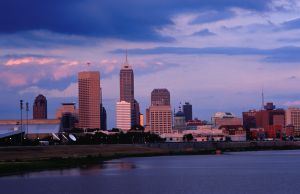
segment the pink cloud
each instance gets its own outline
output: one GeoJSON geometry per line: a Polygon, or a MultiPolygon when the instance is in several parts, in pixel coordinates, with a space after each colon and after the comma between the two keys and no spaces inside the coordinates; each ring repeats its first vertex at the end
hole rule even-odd
{"type": "Polygon", "coordinates": [[[24,74],[16,73],[7,72],[4,72],[0,73],[1,80],[9,86],[15,87],[18,86],[23,86],[27,84],[27,78],[24,74]]]}
{"type": "Polygon", "coordinates": [[[100,61],[100,66],[104,68],[104,72],[106,73],[110,73],[114,71],[117,68],[121,67],[121,63],[120,65],[119,62],[115,59],[110,60],[108,59],[104,59],[100,61]]]}
{"type": "Polygon", "coordinates": [[[285,106],[300,106],[300,100],[295,100],[297,101],[289,101],[284,103],[285,106]]]}
{"type": "Polygon", "coordinates": [[[27,57],[22,57],[24,58],[13,59],[9,59],[5,64],[5,66],[16,66],[26,64],[35,64],[42,65],[51,63],[55,61],[55,59],[51,58],[43,58],[27,57]]]}

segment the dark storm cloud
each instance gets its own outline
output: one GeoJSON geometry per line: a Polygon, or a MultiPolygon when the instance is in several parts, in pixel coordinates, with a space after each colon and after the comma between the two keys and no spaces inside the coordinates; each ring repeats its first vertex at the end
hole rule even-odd
{"type": "MultiPolygon", "coordinates": [[[[268,1],[255,0],[251,1],[247,0],[212,0],[208,1],[192,0],[180,1],[182,0],[170,0],[166,1],[156,0],[147,1],[135,0],[103,0],[99,1],[95,0],[28,0],[24,1],[16,0],[2,0],[0,3],[0,33],[13,33],[34,30],[46,30],[57,33],[99,37],[111,37],[129,40],[144,41],[172,41],[173,37],[167,37],[159,35],[155,30],[167,25],[172,24],[170,17],[179,13],[206,10],[204,9],[219,10],[225,10],[232,7],[239,7],[253,10],[262,11],[268,9],[268,1]]],[[[215,15],[205,20],[219,19],[215,15]]]]}
{"type": "MultiPolygon", "coordinates": [[[[272,49],[259,49],[253,48],[231,47],[208,47],[200,48],[178,47],[154,47],[156,48],[144,49],[129,49],[128,52],[129,54],[144,55],[170,54],[181,55],[235,55],[233,56],[242,55],[259,55],[266,57],[262,60],[266,62],[281,63],[287,62],[289,63],[300,62],[300,47],[284,47],[272,49]]],[[[123,49],[118,49],[110,52],[118,54],[123,53],[126,51],[123,49]]]]}

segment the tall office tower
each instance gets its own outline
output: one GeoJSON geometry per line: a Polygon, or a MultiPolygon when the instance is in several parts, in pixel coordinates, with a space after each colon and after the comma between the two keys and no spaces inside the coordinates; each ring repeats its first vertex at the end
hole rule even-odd
{"type": "Polygon", "coordinates": [[[299,136],[300,134],[300,110],[299,108],[291,107],[287,109],[285,113],[286,122],[286,126],[290,125],[294,126],[295,134],[297,136],[299,136]]]}
{"type": "Polygon", "coordinates": [[[166,89],[154,89],[151,93],[151,105],[146,111],[146,131],[150,131],[150,132],[159,134],[168,133],[172,133],[172,110],[170,104],[170,94],[168,90],[166,89]]]}
{"type": "Polygon", "coordinates": [[[127,58],[126,56],[126,61],[121,70],[120,71],[120,101],[125,101],[131,103],[134,101],[134,75],[132,67],[128,64],[127,58]]]}
{"type": "Polygon", "coordinates": [[[151,93],[151,105],[154,106],[170,106],[170,94],[168,90],[166,89],[154,89],[151,93]]]}
{"type": "Polygon", "coordinates": [[[144,115],[142,114],[140,114],[140,126],[144,126],[144,115]]]}
{"type": "Polygon", "coordinates": [[[193,120],[192,107],[192,106],[189,102],[185,102],[185,104],[183,106],[183,112],[185,116],[185,120],[186,122],[190,120],[193,120]]]}
{"type": "Polygon", "coordinates": [[[100,116],[101,130],[107,130],[107,115],[105,107],[103,107],[102,103],[100,106],[100,116]]]}
{"type": "Polygon", "coordinates": [[[105,107],[103,105],[102,98],[103,100],[102,95],[102,88],[100,88],[100,129],[103,130],[107,130],[107,115],[105,107]]]}
{"type": "Polygon", "coordinates": [[[47,119],[47,102],[46,97],[41,94],[39,94],[35,99],[33,106],[33,119],[47,119]]]}
{"type": "Polygon", "coordinates": [[[131,128],[132,124],[131,126],[131,105],[130,103],[125,101],[121,101],[116,103],[116,127],[120,129],[124,132],[128,132],[131,128]]]}
{"type": "Polygon", "coordinates": [[[171,106],[150,106],[149,109],[149,115],[150,119],[149,124],[149,128],[147,131],[158,134],[168,133],[172,133],[172,111],[171,106]]]}
{"type": "Polygon", "coordinates": [[[79,96],[79,127],[81,128],[96,129],[100,129],[100,103],[101,99],[100,92],[100,72],[96,71],[86,71],[84,72],[79,72],[78,76],[79,96]]]}
{"type": "Polygon", "coordinates": [[[132,126],[138,124],[139,124],[139,112],[140,114],[139,106],[138,102],[134,99],[134,75],[132,67],[129,64],[127,58],[127,54],[126,56],[126,60],[123,66],[120,71],[120,102],[123,101],[127,102],[131,104],[131,118],[132,126]]]}

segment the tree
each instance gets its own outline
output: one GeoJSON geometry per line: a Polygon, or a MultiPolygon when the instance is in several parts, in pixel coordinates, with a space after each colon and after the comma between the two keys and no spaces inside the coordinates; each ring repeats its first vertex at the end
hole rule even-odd
{"type": "Polygon", "coordinates": [[[120,132],[122,131],[118,128],[112,128],[112,130],[110,131],[115,132],[120,132]]]}
{"type": "Polygon", "coordinates": [[[130,132],[144,132],[144,129],[146,129],[142,126],[138,124],[134,125],[133,125],[129,131],[130,132]]]}
{"type": "Polygon", "coordinates": [[[185,134],[183,137],[184,142],[185,141],[188,141],[189,142],[193,140],[193,135],[191,134],[185,134]]]}

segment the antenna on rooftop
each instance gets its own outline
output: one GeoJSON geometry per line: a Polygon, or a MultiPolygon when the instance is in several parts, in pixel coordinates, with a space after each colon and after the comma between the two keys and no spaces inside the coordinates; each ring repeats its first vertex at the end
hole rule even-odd
{"type": "Polygon", "coordinates": [[[264,98],[264,89],[262,87],[262,95],[261,93],[262,101],[262,107],[261,107],[263,111],[264,107],[264,103],[265,105],[264,98]]]}
{"type": "Polygon", "coordinates": [[[125,54],[125,65],[128,65],[128,49],[126,47],[125,54]]]}

